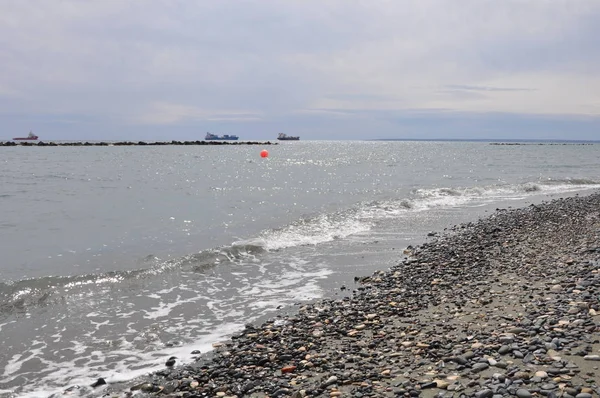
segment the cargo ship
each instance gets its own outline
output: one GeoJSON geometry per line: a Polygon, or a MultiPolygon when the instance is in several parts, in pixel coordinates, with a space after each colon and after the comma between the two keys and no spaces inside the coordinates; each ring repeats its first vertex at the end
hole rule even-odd
{"type": "Polygon", "coordinates": [[[16,137],[12,139],[14,140],[38,140],[38,136],[34,134],[30,131],[28,136],[26,137],[16,137]]]}
{"type": "Polygon", "coordinates": [[[207,133],[205,137],[205,140],[238,140],[239,137],[235,135],[230,135],[226,134],[221,136],[215,135],[216,134],[207,133]]]}
{"type": "Polygon", "coordinates": [[[298,136],[287,136],[287,135],[283,133],[279,133],[278,137],[276,138],[279,140],[286,140],[295,141],[300,139],[300,137],[298,136]]]}

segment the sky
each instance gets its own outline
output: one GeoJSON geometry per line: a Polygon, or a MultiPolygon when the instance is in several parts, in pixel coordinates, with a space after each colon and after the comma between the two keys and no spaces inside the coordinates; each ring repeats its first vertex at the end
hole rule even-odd
{"type": "Polygon", "coordinates": [[[350,140],[397,138],[491,139],[500,138],[541,139],[600,139],[600,1],[594,0],[241,0],[0,0],[0,140],[25,135],[32,129],[43,140],[129,139],[134,140],[201,140],[206,132],[236,134],[243,140],[273,139],[281,132],[307,139],[350,140]]]}

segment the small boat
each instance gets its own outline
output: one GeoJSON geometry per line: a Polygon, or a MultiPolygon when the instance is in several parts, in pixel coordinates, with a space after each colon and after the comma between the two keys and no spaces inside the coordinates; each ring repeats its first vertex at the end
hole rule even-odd
{"type": "Polygon", "coordinates": [[[27,137],[18,137],[12,139],[14,140],[38,140],[38,136],[34,134],[30,131],[27,137]]]}
{"type": "Polygon", "coordinates": [[[205,137],[205,140],[238,140],[239,137],[235,135],[230,135],[226,134],[221,136],[215,135],[216,134],[207,133],[205,137]]]}
{"type": "Polygon", "coordinates": [[[287,135],[283,133],[279,133],[278,137],[276,138],[279,140],[288,140],[293,141],[298,140],[301,138],[298,136],[287,136],[287,135]]]}

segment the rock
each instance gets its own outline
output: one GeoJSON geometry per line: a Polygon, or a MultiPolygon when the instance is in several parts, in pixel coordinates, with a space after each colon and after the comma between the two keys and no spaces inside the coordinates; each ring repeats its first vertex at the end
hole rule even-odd
{"type": "Polygon", "coordinates": [[[520,398],[531,398],[532,396],[532,394],[526,389],[518,389],[516,392],[517,397],[520,398]]]}
{"type": "Polygon", "coordinates": [[[322,390],[323,389],[333,384],[337,383],[338,379],[336,376],[330,376],[321,386],[322,390]]]}
{"type": "Polygon", "coordinates": [[[161,392],[163,394],[170,394],[175,391],[179,384],[177,381],[170,381],[166,383],[165,383],[161,392]]]}
{"type": "Polygon", "coordinates": [[[585,357],[584,355],[584,360],[591,361],[600,361],[600,355],[586,355],[585,357]]]}
{"type": "Polygon", "coordinates": [[[524,328],[520,327],[515,327],[510,329],[506,332],[517,335],[518,334],[524,334],[528,332],[528,330],[524,328]]]}
{"type": "Polygon", "coordinates": [[[517,350],[514,350],[512,353],[515,358],[520,358],[518,359],[524,358],[524,357],[523,353],[517,350]]]}
{"type": "Polygon", "coordinates": [[[503,369],[506,369],[508,366],[507,362],[503,361],[498,361],[495,365],[495,367],[503,369]]]}
{"type": "Polygon", "coordinates": [[[514,378],[519,379],[528,380],[530,377],[530,373],[526,371],[519,371],[515,373],[514,374],[514,378]]]}
{"type": "Polygon", "coordinates": [[[486,363],[477,363],[471,368],[472,372],[476,373],[480,372],[489,368],[489,365],[486,363]]]}
{"type": "Polygon", "coordinates": [[[91,387],[95,388],[102,385],[106,385],[107,384],[104,378],[98,378],[92,385],[91,383],[91,387]]]}
{"type": "Polygon", "coordinates": [[[475,398],[492,398],[493,394],[494,395],[492,390],[488,389],[483,389],[485,390],[481,390],[475,393],[475,398]]]}

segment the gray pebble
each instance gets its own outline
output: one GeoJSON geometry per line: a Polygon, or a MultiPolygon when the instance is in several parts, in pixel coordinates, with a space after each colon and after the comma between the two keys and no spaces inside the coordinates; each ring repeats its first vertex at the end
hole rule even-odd
{"type": "Polygon", "coordinates": [[[528,390],[524,389],[518,389],[516,392],[517,397],[522,398],[531,398],[532,396],[532,395],[528,390]]]}

